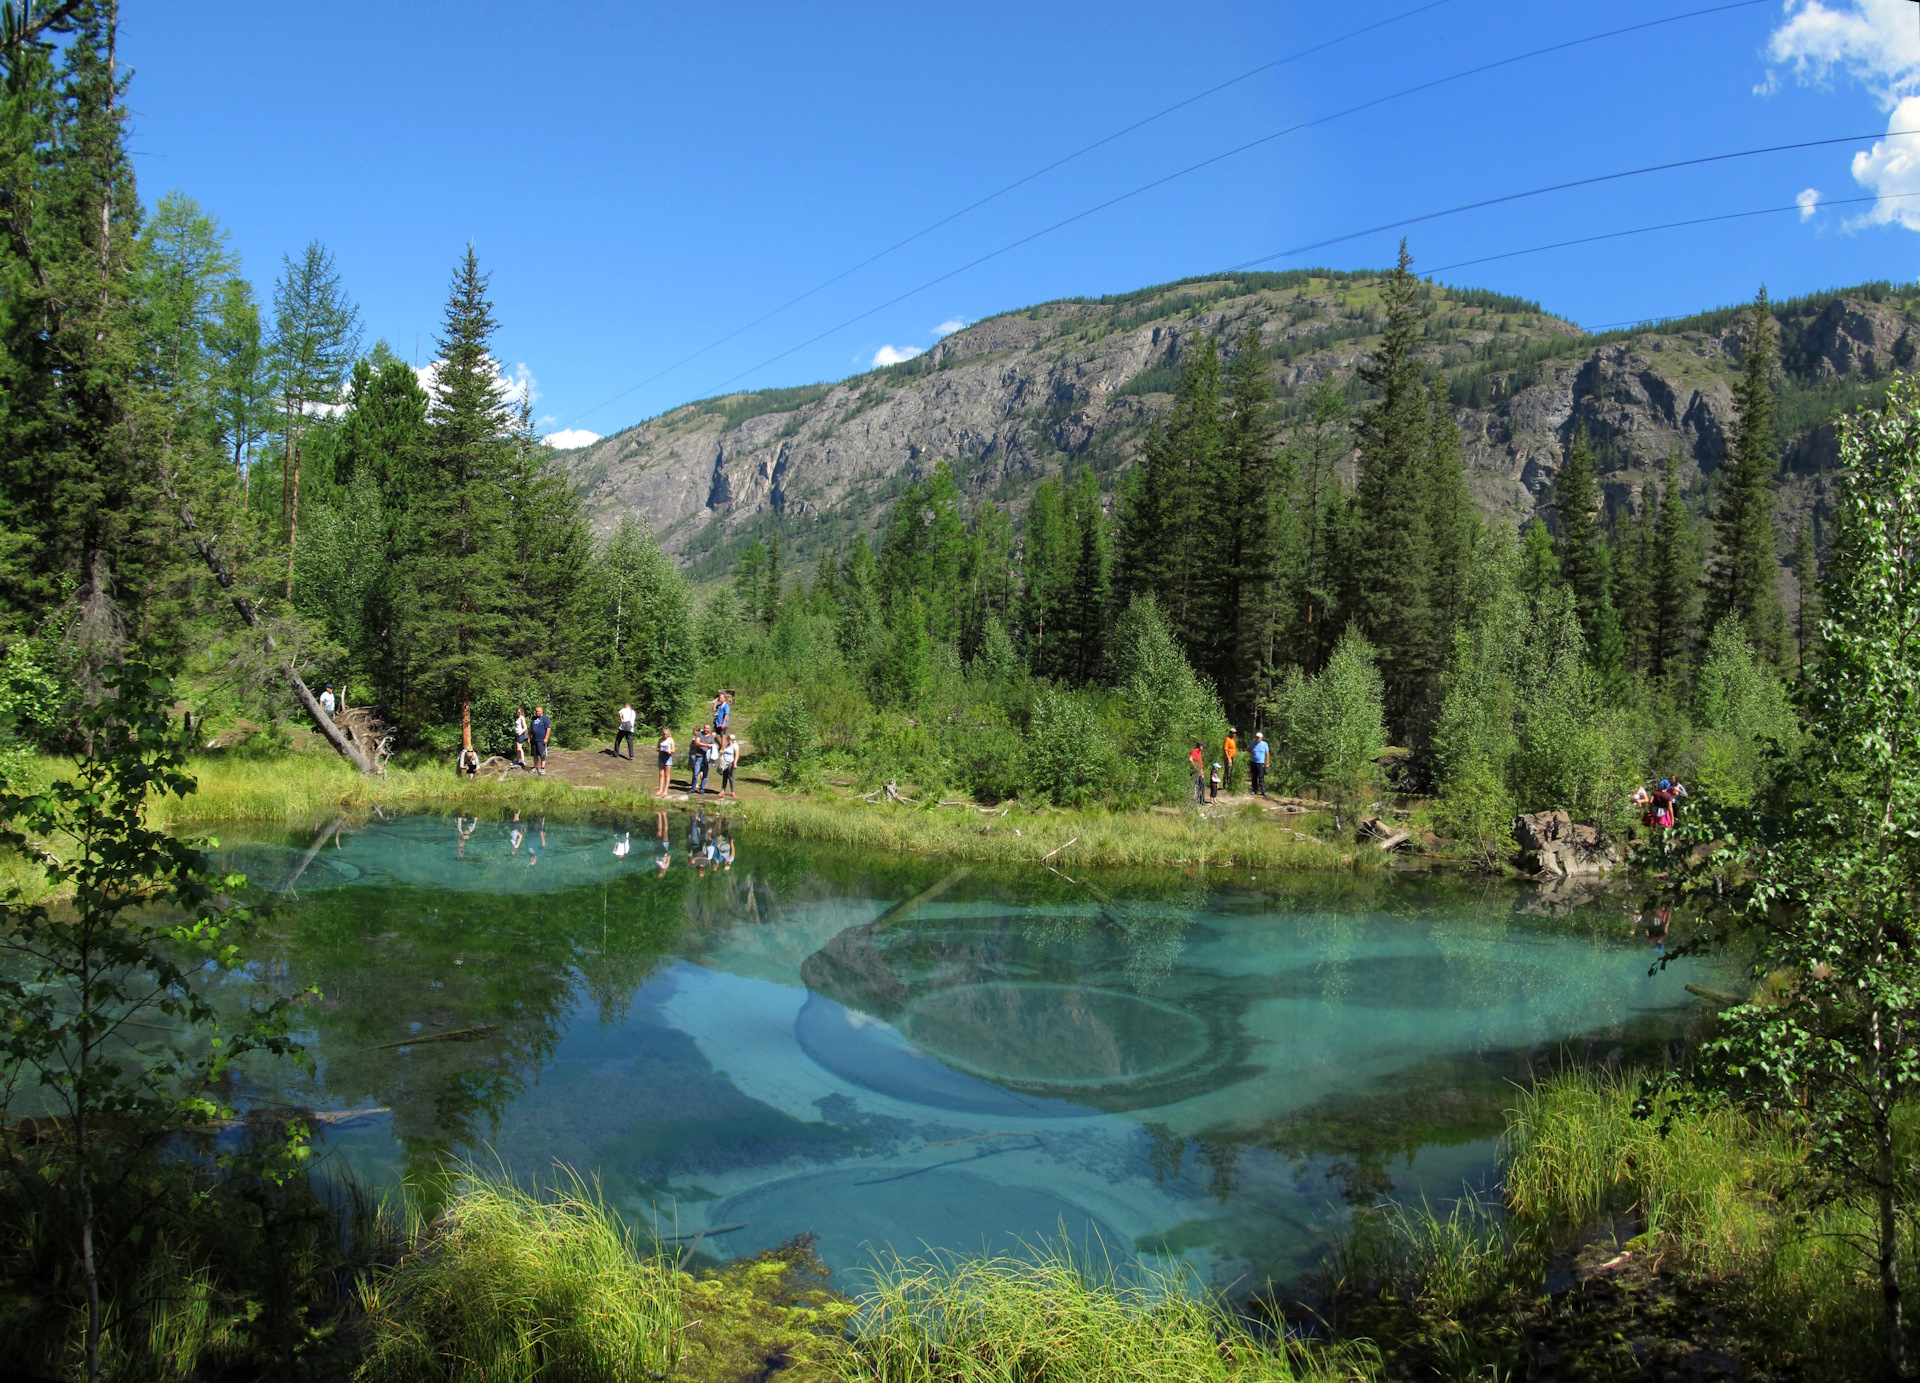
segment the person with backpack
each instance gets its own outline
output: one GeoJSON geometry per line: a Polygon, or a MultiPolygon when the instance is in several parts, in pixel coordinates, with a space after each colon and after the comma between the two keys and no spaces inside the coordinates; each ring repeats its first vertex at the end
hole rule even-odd
{"type": "Polygon", "coordinates": [[[532,750],[535,764],[534,771],[541,776],[546,776],[546,765],[548,741],[551,733],[551,723],[542,706],[536,705],[534,718],[528,727],[529,740],[532,750]]]}

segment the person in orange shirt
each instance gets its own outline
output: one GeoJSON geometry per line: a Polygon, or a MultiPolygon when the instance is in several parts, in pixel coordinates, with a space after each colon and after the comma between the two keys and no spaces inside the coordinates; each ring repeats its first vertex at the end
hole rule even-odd
{"type": "Polygon", "coordinates": [[[1237,731],[1230,728],[1224,741],[1225,779],[1225,787],[1229,793],[1233,790],[1234,778],[1234,771],[1237,749],[1235,736],[1237,731]]]}
{"type": "Polygon", "coordinates": [[[1188,757],[1192,768],[1197,802],[1203,804],[1206,800],[1205,759],[1202,745],[1197,741],[1188,757]]]}

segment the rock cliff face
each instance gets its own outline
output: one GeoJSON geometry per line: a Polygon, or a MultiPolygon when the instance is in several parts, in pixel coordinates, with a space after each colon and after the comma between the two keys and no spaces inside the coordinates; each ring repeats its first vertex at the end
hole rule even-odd
{"type": "MultiPolygon", "coordinates": [[[[710,570],[748,535],[775,525],[796,557],[872,528],[903,485],[946,460],[965,489],[1020,514],[1041,478],[1090,464],[1109,490],[1136,457],[1152,421],[1169,409],[1180,363],[1208,335],[1230,349],[1256,325],[1274,356],[1273,377],[1283,420],[1290,426],[1309,391],[1324,380],[1355,389],[1354,368],[1379,341],[1378,277],[1321,273],[1247,276],[1177,284],[1107,300],[1055,302],[989,319],[958,332],[915,360],[814,389],[736,395],[684,406],[566,456],[598,531],[607,532],[629,513],[652,529],[678,559],[710,570]]],[[[1574,428],[1583,423],[1595,441],[1608,505],[1637,505],[1640,489],[1676,450],[1696,502],[1727,450],[1742,334],[1741,313],[1722,310],[1648,331],[1592,337],[1527,303],[1435,286],[1428,289],[1422,357],[1451,377],[1473,493],[1484,512],[1518,523],[1545,507],[1574,428]]],[[[1824,494],[1824,477],[1837,447],[1831,413],[1876,393],[1872,381],[1913,359],[1920,303],[1876,285],[1781,306],[1783,458],[1791,473],[1783,498],[1783,541],[1824,494]]]]}

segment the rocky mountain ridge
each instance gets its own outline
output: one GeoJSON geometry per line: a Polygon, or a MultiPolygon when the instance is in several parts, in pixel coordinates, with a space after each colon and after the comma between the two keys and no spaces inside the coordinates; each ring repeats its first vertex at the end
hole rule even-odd
{"type": "MultiPolygon", "coordinates": [[[[1091,465],[1108,492],[1138,455],[1151,423],[1170,407],[1181,361],[1207,335],[1230,347],[1257,324],[1269,347],[1283,435],[1299,419],[1305,394],[1327,379],[1363,404],[1356,366],[1379,340],[1379,274],[1315,270],[1194,280],[1105,299],[1057,301],[987,319],[952,334],[919,358],[827,385],[737,394],[683,406],[564,457],[601,533],[631,513],[697,574],[715,574],[746,539],[776,529],[796,559],[874,527],[893,497],[944,459],[969,495],[1002,503],[1018,520],[1035,485],[1047,476],[1091,465]]],[[[1423,360],[1448,374],[1475,499],[1485,513],[1518,523],[1543,509],[1574,429],[1584,423],[1595,441],[1607,505],[1637,507],[1640,487],[1678,448],[1690,496],[1703,506],[1732,424],[1731,385],[1740,368],[1744,308],[1724,308],[1650,328],[1590,335],[1530,303],[1482,291],[1425,284],[1423,360]]],[[[1872,284],[1780,304],[1783,546],[1821,503],[1836,445],[1835,412],[1877,398],[1890,369],[1912,362],[1920,291],[1872,284]]]]}

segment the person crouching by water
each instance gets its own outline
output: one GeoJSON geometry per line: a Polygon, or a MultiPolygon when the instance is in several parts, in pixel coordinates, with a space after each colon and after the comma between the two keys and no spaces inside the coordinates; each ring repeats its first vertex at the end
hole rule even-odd
{"type": "Polygon", "coordinates": [[[654,795],[658,797],[666,797],[670,790],[670,774],[675,752],[675,744],[669,729],[663,725],[660,729],[657,746],[658,762],[658,784],[654,795]]]}
{"type": "Polygon", "coordinates": [[[1675,824],[1675,809],[1678,800],[1688,795],[1684,786],[1672,780],[1661,779],[1657,789],[1650,792],[1643,786],[1637,788],[1629,801],[1643,809],[1642,823],[1650,829],[1672,829],[1675,824]]]}

